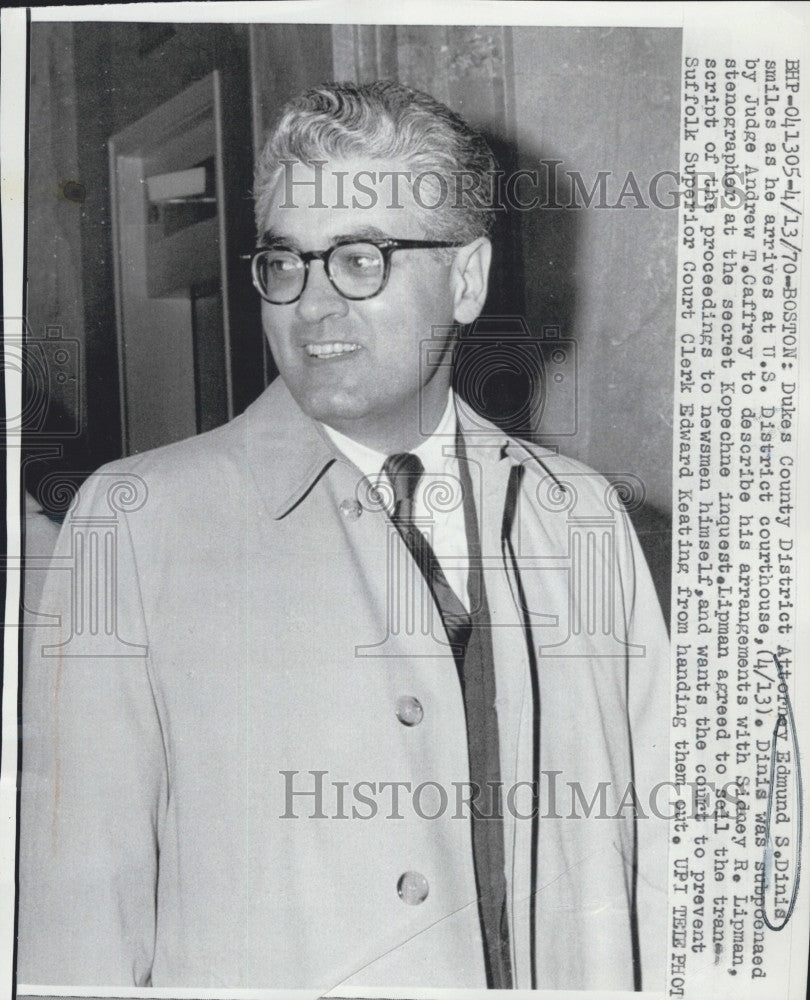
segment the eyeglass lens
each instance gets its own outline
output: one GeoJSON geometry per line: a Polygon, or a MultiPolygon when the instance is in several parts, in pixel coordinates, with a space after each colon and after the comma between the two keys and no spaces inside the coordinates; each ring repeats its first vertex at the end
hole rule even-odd
{"type": "MultiPolygon", "coordinates": [[[[380,290],[384,277],[385,263],[382,251],[371,243],[353,243],[338,246],[333,249],[328,259],[329,277],[339,292],[351,298],[371,297],[380,290]]],[[[256,260],[256,276],[264,294],[272,301],[281,304],[294,301],[301,293],[306,279],[306,267],[303,260],[297,253],[282,249],[269,249],[261,254],[256,260]]]]}

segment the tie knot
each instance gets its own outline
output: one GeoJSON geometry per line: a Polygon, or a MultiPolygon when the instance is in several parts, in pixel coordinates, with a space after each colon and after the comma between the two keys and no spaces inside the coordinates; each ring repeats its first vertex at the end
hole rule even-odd
{"type": "Polygon", "coordinates": [[[410,518],[412,510],[413,501],[418,482],[424,470],[424,466],[418,456],[412,453],[397,453],[387,457],[383,465],[383,470],[390,480],[394,493],[394,517],[410,518]]]}

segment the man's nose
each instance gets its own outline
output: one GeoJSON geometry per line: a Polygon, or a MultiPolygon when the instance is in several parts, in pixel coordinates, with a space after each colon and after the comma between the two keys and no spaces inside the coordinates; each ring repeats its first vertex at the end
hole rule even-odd
{"type": "Polygon", "coordinates": [[[309,271],[305,287],[297,304],[297,310],[302,319],[309,323],[318,322],[330,316],[344,316],[348,311],[348,302],[332,285],[327,275],[323,261],[314,260],[309,263],[309,271]]]}

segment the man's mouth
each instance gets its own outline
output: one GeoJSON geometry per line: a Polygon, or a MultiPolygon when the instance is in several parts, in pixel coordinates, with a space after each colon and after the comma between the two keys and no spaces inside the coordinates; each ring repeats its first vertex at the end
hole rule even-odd
{"type": "Polygon", "coordinates": [[[352,353],[358,350],[360,346],[359,344],[347,342],[330,342],[326,343],[310,343],[304,345],[307,353],[310,357],[321,358],[333,357],[352,353]]]}

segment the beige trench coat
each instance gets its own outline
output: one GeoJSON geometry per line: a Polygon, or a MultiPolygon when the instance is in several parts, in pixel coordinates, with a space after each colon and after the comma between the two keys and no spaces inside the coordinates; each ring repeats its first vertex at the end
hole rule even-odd
{"type": "MultiPolygon", "coordinates": [[[[279,380],[240,418],[212,433],[108,466],[90,480],[65,523],[44,598],[43,615],[24,674],[18,983],[311,988],[314,995],[341,986],[484,987],[469,820],[456,796],[468,778],[465,725],[458,677],[433,606],[414,582],[412,562],[357,471],[299,410],[279,380]],[[420,702],[422,721],[403,726],[396,713],[404,697],[420,702]]],[[[495,654],[510,927],[517,987],[633,989],[636,936],[646,989],[663,985],[667,823],[649,817],[649,789],[667,778],[668,642],[649,574],[632,530],[602,479],[575,463],[508,438],[458,404],[476,491],[495,654]],[[632,778],[646,817],[634,821],[626,788],[632,778]],[[531,818],[531,787],[540,788],[539,818],[531,818]]]]}

